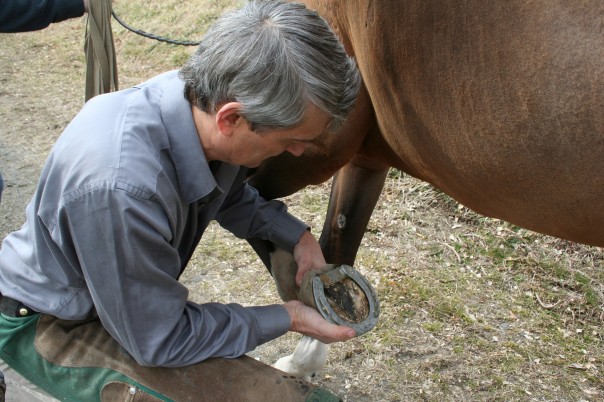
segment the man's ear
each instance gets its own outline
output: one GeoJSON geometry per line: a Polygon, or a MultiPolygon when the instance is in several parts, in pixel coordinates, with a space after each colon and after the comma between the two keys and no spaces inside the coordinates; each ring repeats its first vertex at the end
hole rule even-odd
{"type": "Polygon", "coordinates": [[[230,102],[220,106],[216,114],[216,123],[219,131],[226,136],[231,136],[235,131],[235,129],[247,123],[246,119],[241,115],[242,105],[238,102],[230,102]]]}

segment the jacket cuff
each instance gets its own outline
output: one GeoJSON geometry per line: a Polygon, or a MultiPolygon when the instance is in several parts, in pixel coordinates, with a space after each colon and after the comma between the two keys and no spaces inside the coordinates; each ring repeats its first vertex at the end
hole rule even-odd
{"type": "Polygon", "coordinates": [[[57,5],[56,13],[53,19],[54,23],[63,21],[68,19],[82,16],[85,12],[83,0],[60,0],[57,5]]]}

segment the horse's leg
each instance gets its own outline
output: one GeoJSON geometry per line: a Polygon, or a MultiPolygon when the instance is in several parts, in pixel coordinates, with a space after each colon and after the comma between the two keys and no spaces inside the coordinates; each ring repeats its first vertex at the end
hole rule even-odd
{"type": "Polygon", "coordinates": [[[381,193],[388,171],[388,166],[370,159],[358,155],[345,166],[334,176],[328,209],[320,241],[327,263],[353,265],[362,239],[373,210],[381,193]]]}
{"type": "MultiPolygon", "coordinates": [[[[317,340],[307,336],[303,336],[292,354],[278,359],[273,366],[292,375],[311,381],[324,366],[326,362],[327,354],[327,345],[317,340]]],[[[275,246],[270,253],[270,270],[280,296],[284,301],[293,300],[299,300],[298,295],[299,289],[295,283],[295,278],[297,271],[297,267],[292,254],[275,246]]]]}
{"type": "MultiPolygon", "coordinates": [[[[362,238],[387,176],[388,167],[362,157],[355,157],[352,161],[338,172],[334,178],[327,215],[320,241],[328,263],[353,265],[362,238]]],[[[281,358],[274,366],[291,374],[310,379],[325,363],[327,346],[316,340],[303,337],[292,355],[281,358]]],[[[282,300],[297,299],[298,289],[295,284],[296,265],[292,255],[283,250],[277,249],[270,253],[270,268],[282,300]]]]}
{"type": "MultiPolygon", "coordinates": [[[[327,215],[320,241],[327,263],[353,265],[361,241],[373,210],[381,193],[389,168],[381,163],[361,156],[357,156],[334,176],[327,215]]],[[[265,242],[260,245],[255,241],[250,243],[259,255],[263,252],[263,259],[275,281],[281,298],[285,301],[298,299],[298,288],[295,283],[295,277],[297,270],[297,266],[291,254],[265,242]],[[267,255],[270,262],[266,264],[267,255]]]]}

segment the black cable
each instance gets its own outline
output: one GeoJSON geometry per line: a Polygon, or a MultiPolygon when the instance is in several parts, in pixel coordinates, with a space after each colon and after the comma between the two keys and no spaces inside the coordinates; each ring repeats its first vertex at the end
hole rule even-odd
{"type": "Polygon", "coordinates": [[[112,10],[112,15],[118,23],[128,30],[132,32],[141,36],[159,41],[177,45],[190,46],[195,46],[199,45],[200,41],[194,41],[176,40],[160,36],[143,31],[132,27],[127,24],[116,15],[115,11],[112,10]]]}

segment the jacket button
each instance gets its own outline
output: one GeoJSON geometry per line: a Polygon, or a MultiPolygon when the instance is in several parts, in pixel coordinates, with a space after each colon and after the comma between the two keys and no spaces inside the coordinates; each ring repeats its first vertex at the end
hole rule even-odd
{"type": "Polygon", "coordinates": [[[23,317],[27,316],[28,314],[28,309],[27,309],[23,307],[19,309],[19,315],[23,317]]]}

